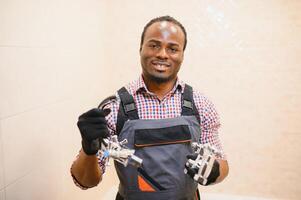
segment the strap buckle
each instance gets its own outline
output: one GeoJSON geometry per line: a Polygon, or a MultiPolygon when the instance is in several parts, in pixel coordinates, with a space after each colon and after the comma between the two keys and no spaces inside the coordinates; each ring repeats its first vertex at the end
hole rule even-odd
{"type": "Polygon", "coordinates": [[[194,109],[193,108],[192,102],[184,99],[183,102],[183,106],[190,109],[194,109]]]}
{"type": "Polygon", "coordinates": [[[131,111],[136,110],[136,108],[135,103],[132,103],[124,105],[125,111],[127,113],[131,111]]]}

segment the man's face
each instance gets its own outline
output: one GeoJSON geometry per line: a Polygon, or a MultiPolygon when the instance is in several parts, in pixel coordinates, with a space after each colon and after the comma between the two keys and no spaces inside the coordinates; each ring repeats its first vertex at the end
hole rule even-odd
{"type": "Polygon", "coordinates": [[[157,83],[163,83],[176,80],[178,71],[179,71],[184,55],[184,49],[183,51],[185,37],[183,32],[180,27],[170,22],[164,21],[162,22],[157,22],[148,27],[145,33],[144,39],[140,53],[141,63],[143,71],[143,77],[148,81],[153,81],[157,83]]]}

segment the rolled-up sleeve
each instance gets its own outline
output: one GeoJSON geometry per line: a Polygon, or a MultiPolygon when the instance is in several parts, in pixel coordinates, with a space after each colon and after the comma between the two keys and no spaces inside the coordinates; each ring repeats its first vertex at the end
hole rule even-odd
{"type": "Polygon", "coordinates": [[[222,144],[219,135],[219,129],[221,125],[219,115],[213,103],[206,97],[200,93],[198,92],[194,92],[194,99],[195,103],[200,115],[200,119],[201,133],[200,140],[199,142],[203,144],[208,143],[216,149],[222,154],[218,156],[221,159],[226,159],[226,155],[224,151],[223,150],[222,144]]]}

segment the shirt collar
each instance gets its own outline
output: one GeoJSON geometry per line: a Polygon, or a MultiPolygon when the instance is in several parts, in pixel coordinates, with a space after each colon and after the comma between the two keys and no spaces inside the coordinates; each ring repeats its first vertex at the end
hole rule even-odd
{"type": "MultiPolygon", "coordinates": [[[[147,88],[142,75],[140,75],[133,89],[134,89],[134,93],[145,92],[151,94],[153,93],[151,92],[147,89],[147,88]]],[[[184,89],[185,83],[182,81],[178,79],[180,78],[177,78],[177,80],[173,88],[170,92],[171,93],[175,93],[178,89],[182,94],[184,89]]]]}

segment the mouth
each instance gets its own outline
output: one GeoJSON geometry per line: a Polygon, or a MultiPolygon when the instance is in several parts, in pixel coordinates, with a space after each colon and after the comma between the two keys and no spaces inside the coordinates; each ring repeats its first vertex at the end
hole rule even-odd
{"type": "Polygon", "coordinates": [[[162,72],[167,70],[171,65],[171,64],[165,61],[151,61],[151,63],[157,71],[161,71],[162,72]]]}

